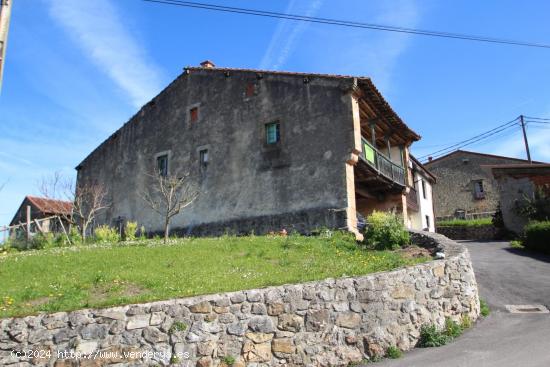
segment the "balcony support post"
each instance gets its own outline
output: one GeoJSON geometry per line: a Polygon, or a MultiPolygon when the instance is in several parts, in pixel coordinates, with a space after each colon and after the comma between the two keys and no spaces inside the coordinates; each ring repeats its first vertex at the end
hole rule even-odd
{"type": "Polygon", "coordinates": [[[371,120],[370,124],[369,125],[371,129],[371,139],[373,147],[377,148],[376,147],[376,132],[375,130],[376,124],[375,120],[371,120]]]}

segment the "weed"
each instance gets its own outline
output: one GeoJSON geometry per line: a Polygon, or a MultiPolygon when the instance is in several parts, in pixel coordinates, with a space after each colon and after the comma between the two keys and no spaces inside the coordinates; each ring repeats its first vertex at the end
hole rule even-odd
{"type": "Polygon", "coordinates": [[[467,315],[463,315],[461,319],[461,324],[460,324],[463,330],[469,329],[472,325],[472,323],[471,318],[467,315]]]}
{"type": "Polygon", "coordinates": [[[391,359],[397,359],[402,357],[402,351],[398,348],[394,346],[391,346],[387,348],[386,352],[386,356],[391,359]]]}
{"type": "Polygon", "coordinates": [[[490,309],[486,301],[482,299],[480,299],[480,312],[483,317],[487,317],[490,313],[490,309]]]}
{"type": "Polygon", "coordinates": [[[449,340],[448,336],[443,332],[437,329],[436,325],[422,325],[420,333],[420,338],[418,346],[423,348],[430,347],[437,347],[445,345],[449,340]]]}
{"type": "Polygon", "coordinates": [[[224,364],[226,364],[228,366],[233,366],[234,363],[235,365],[236,360],[234,356],[228,355],[230,356],[225,356],[222,360],[224,364]]]}
{"type": "Polygon", "coordinates": [[[451,339],[453,339],[461,335],[463,331],[463,328],[456,322],[449,318],[446,318],[445,323],[445,334],[451,339]]]}
{"type": "Polygon", "coordinates": [[[180,360],[176,355],[172,355],[170,359],[170,364],[177,364],[181,361],[180,360]]]}
{"type": "Polygon", "coordinates": [[[187,328],[187,324],[184,323],[179,321],[177,321],[173,323],[169,330],[169,333],[172,334],[179,331],[185,331],[187,328]]]}

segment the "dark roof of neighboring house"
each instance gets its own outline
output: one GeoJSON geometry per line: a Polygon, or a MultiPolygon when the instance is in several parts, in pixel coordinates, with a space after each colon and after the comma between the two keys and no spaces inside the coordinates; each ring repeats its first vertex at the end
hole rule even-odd
{"type": "Polygon", "coordinates": [[[412,155],[410,155],[410,157],[414,164],[423,171],[426,175],[432,179],[435,184],[436,180],[436,177],[417,159],[412,155]]]}
{"type": "MultiPolygon", "coordinates": [[[[463,150],[457,150],[452,152],[432,160],[424,163],[425,166],[429,166],[429,165],[442,160],[446,159],[455,155],[459,153],[474,155],[495,158],[500,158],[510,160],[514,160],[523,163],[529,163],[528,160],[524,159],[516,158],[512,157],[495,155],[491,154],[475,152],[471,151],[463,150]]],[[[538,164],[542,164],[545,162],[533,161],[533,163],[538,164]]]]}

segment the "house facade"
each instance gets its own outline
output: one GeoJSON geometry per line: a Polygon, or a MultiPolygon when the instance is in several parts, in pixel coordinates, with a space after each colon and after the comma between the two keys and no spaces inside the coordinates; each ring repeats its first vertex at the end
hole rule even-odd
{"type": "MultiPolygon", "coordinates": [[[[536,196],[537,190],[541,190],[547,197],[550,197],[550,164],[509,164],[490,167],[497,183],[500,194],[502,217],[504,225],[507,229],[519,234],[523,233],[523,228],[527,223],[529,219],[525,216],[521,215],[519,209],[525,205],[527,201],[533,200],[536,196]]],[[[546,207],[546,212],[550,214],[550,208],[546,207]]]]}
{"type": "Polygon", "coordinates": [[[458,150],[444,156],[427,162],[425,166],[437,179],[437,184],[433,189],[434,210],[437,218],[441,219],[490,216],[497,210],[500,199],[498,186],[491,171],[491,166],[496,165],[529,163],[526,160],[467,151],[458,150]]]}
{"type": "Polygon", "coordinates": [[[411,155],[409,165],[413,181],[411,186],[407,195],[408,211],[408,227],[410,228],[426,230],[431,232],[435,232],[435,222],[433,196],[433,188],[436,183],[436,179],[434,175],[425,168],[423,164],[411,155]]]}
{"type": "Polygon", "coordinates": [[[284,229],[306,233],[322,227],[346,229],[357,234],[357,213],[368,215],[374,210],[392,210],[408,221],[411,196],[409,192],[414,188],[412,169],[408,168],[410,145],[421,138],[405,124],[383,98],[369,78],[361,77],[221,68],[217,68],[210,62],[203,62],[200,67],[186,67],[184,72],[77,166],[77,184],[100,183],[109,191],[110,208],[99,213],[96,223],[114,225],[122,220],[133,220],[146,227],[148,233],[162,230],[162,219],[147,206],[140,194],[148,190],[148,174],[188,175],[200,192],[199,197],[179,215],[173,218],[172,229],[178,234],[213,235],[226,233],[262,233],[284,229]]]}

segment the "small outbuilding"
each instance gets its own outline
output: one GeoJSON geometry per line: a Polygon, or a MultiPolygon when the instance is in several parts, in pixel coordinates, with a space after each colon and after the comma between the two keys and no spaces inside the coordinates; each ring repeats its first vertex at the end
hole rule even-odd
{"type": "Polygon", "coordinates": [[[26,196],[18,209],[9,225],[10,233],[10,237],[17,237],[26,235],[30,236],[35,233],[40,232],[44,233],[51,232],[62,232],[64,228],[68,228],[68,220],[72,214],[73,204],[68,201],[57,200],[40,197],[30,196],[26,196]]]}

